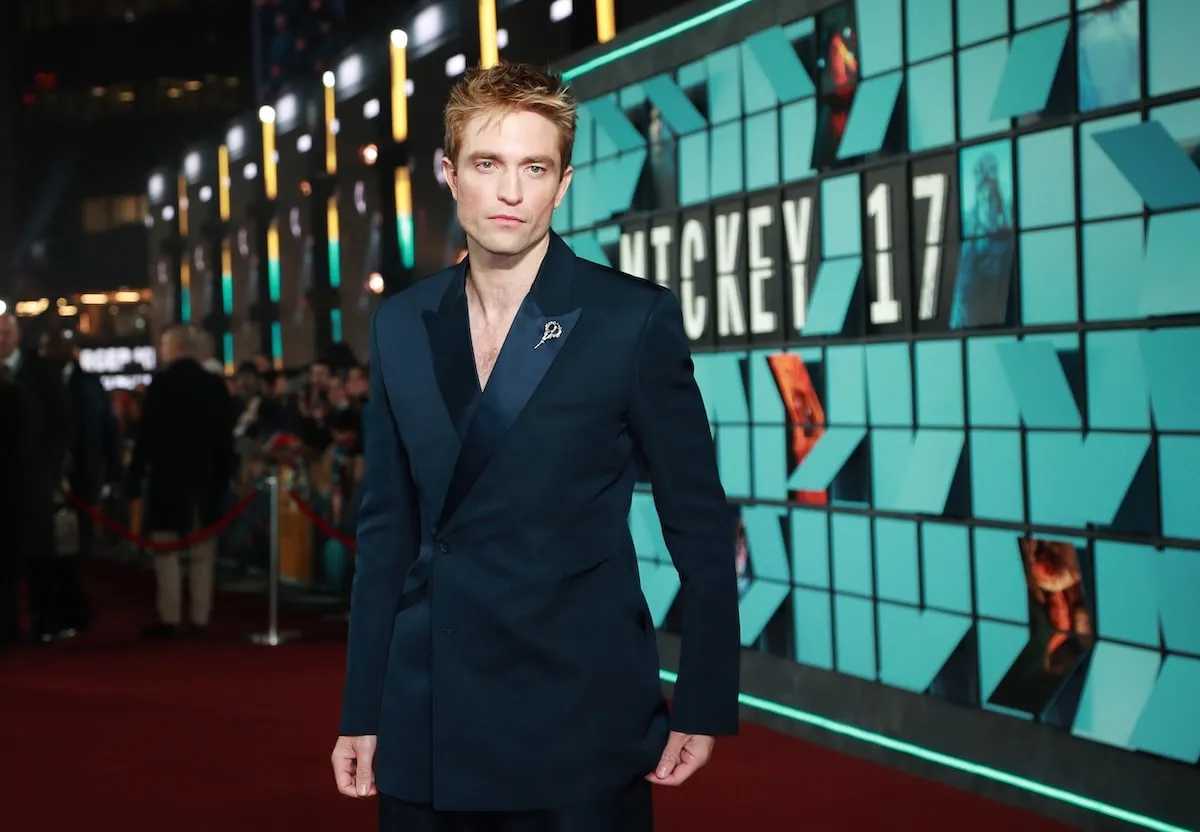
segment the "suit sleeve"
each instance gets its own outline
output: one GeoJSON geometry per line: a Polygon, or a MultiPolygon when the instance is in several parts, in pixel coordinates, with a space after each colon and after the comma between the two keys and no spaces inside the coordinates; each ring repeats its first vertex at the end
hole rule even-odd
{"type": "Polygon", "coordinates": [[[711,735],[732,734],[737,732],[740,643],[735,557],[735,526],[718,473],[715,450],[703,401],[697,384],[678,300],[672,292],[660,292],[645,325],[638,354],[631,412],[633,433],[648,467],[653,495],[668,549],[680,577],[683,611],[681,651],[671,719],[671,729],[686,733],[711,735]]]}
{"type": "Polygon", "coordinates": [[[370,358],[370,390],[362,421],[365,461],[356,536],[355,571],[352,590],[346,675],[339,733],[343,736],[374,735],[377,731],[395,617],[407,569],[417,556],[419,544],[419,514],[416,489],[410,470],[409,460],[394,421],[382,372],[377,329],[381,306],[372,324],[370,358]]]}

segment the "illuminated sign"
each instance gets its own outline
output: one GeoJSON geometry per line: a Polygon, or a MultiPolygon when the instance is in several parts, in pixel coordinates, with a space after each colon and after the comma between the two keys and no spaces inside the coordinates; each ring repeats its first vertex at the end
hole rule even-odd
{"type": "Polygon", "coordinates": [[[996,292],[996,304],[982,297],[967,304],[960,290],[983,265],[993,264],[996,281],[1008,284],[1012,263],[1012,237],[1001,229],[983,238],[996,256],[982,259],[961,257],[976,246],[970,239],[961,244],[957,165],[952,155],[867,172],[848,194],[835,181],[809,182],[619,222],[617,233],[595,234],[605,258],[624,271],[675,289],[682,304],[686,334],[694,345],[742,345],[757,342],[781,343],[806,336],[847,334],[857,331],[934,330],[962,324],[954,309],[962,307],[974,325],[1004,322],[1007,292],[996,292]],[[960,274],[960,265],[971,267],[971,274],[960,274]]]}
{"type": "Polygon", "coordinates": [[[83,370],[101,375],[139,373],[149,374],[155,370],[157,363],[157,354],[155,348],[151,346],[132,347],[116,346],[114,347],[87,348],[80,350],[79,363],[83,370]]]}

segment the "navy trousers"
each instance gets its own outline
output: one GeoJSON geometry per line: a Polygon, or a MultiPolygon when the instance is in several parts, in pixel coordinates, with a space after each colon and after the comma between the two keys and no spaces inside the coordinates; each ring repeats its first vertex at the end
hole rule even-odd
{"type": "Polygon", "coordinates": [[[459,812],[437,811],[426,805],[412,804],[380,793],[380,832],[653,832],[652,785],[641,778],[617,794],[577,806],[553,810],[518,812],[459,812]]]}

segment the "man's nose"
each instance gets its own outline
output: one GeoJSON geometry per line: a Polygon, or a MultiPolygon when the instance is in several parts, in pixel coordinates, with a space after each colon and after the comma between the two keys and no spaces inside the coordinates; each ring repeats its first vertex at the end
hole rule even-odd
{"type": "Polygon", "coordinates": [[[515,171],[507,171],[501,176],[497,195],[500,200],[506,204],[511,205],[519,204],[522,200],[522,190],[519,172],[515,171]]]}

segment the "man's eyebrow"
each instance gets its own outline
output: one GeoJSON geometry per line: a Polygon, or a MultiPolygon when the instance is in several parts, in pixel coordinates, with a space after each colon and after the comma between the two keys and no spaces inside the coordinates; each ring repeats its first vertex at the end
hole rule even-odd
{"type": "MultiPolygon", "coordinates": [[[[520,165],[529,165],[533,164],[540,165],[544,167],[554,167],[556,163],[552,157],[544,156],[527,156],[521,160],[520,165]]],[[[490,161],[501,161],[499,154],[489,151],[476,151],[468,155],[469,160],[473,162],[492,160],[490,161]]]]}

